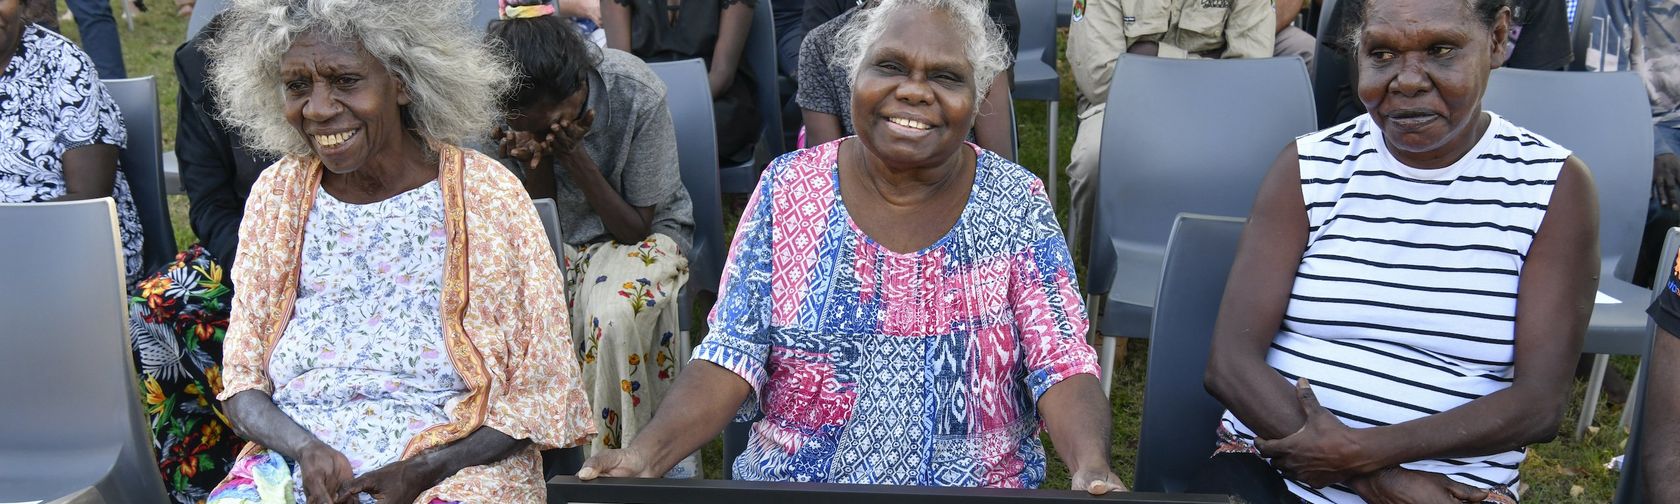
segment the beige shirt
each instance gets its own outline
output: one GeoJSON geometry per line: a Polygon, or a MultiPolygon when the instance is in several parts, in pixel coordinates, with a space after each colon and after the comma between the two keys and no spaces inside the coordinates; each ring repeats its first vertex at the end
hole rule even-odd
{"type": "Polygon", "coordinates": [[[1109,83],[1116,58],[1136,41],[1151,41],[1159,44],[1158,56],[1173,58],[1263,58],[1272,56],[1275,37],[1275,17],[1272,2],[1268,0],[1076,0],[1075,11],[1068,37],[1067,55],[1080,96],[1080,117],[1085,117],[1102,107],[1092,107],[1105,102],[1109,83]]]}

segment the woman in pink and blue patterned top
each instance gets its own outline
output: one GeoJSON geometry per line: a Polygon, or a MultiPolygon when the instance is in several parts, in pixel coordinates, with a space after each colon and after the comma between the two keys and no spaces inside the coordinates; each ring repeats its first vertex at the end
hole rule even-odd
{"type": "Polygon", "coordinates": [[[717,434],[731,418],[755,421],[747,448],[733,466],[737,479],[944,486],[1039,487],[1045,478],[1045,454],[1038,435],[1046,428],[1073,474],[1072,486],[1100,494],[1123,486],[1109,468],[1109,411],[1096,377],[1095,353],[1084,341],[1087,323],[1068,250],[1040,181],[1022,167],[964,141],[988,84],[1008,63],[1007,50],[981,4],[959,0],[885,0],[879,7],[861,12],[843,34],[852,81],[852,111],[858,135],[782,156],[766,171],[739,225],[707,337],[649,425],[625,449],[601,452],[587,461],[579,476],[657,476],[717,434]]]}

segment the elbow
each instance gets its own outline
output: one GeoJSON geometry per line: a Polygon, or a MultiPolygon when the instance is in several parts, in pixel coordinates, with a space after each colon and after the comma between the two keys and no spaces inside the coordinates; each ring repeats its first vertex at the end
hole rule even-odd
{"type": "Polygon", "coordinates": [[[1220,353],[1211,352],[1204,374],[1204,387],[1208,394],[1224,403],[1224,399],[1233,388],[1232,367],[1228,357],[1222,357],[1220,353]]]}
{"type": "Polygon", "coordinates": [[[1520,424],[1513,431],[1519,435],[1517,446],[1525,446],[1549,443],[1556,439],[1565,416],[1567,394],[1552,394],[1551,397],[1535,397],[1522,403],[1531,405],[1514,412],[1520,424]]]}

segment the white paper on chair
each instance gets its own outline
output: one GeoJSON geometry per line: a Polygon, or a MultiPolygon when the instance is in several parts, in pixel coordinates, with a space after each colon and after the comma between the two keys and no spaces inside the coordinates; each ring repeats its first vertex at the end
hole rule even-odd
{"type": "Polygon", "coordinates": [[[1620,304],[1621,301],[1606,294],[1600,291],[1596,291],[1595,304],[1620,304]]]}
{"type": "Polygon", "coordinates": [[[44,501],[38,501],[9,502],[0,502],[0,504],[39,504],[44,501]]]}

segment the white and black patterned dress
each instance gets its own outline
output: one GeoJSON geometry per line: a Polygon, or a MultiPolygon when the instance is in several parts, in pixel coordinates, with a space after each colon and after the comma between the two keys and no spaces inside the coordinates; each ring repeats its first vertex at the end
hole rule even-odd
{"type": "MultiPolygon", "coordinates": [[[[62,158],[67,151],[92,144],[126,145],[126,132],[117,106],[100,80],[89,57],[64,37],[31,24],[25,26],[17,52],[0,76],[0,202],[41,202],[53,200],[65,194],[66,188],[62,158]]],[[[116,171],[113,193],[117,206],[129,284],[142,275],[140,259],[142,234],[128,184],[121,171],[116,171]]]]}

